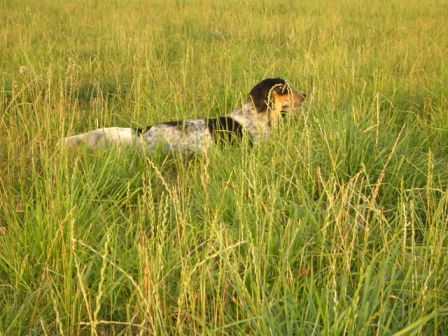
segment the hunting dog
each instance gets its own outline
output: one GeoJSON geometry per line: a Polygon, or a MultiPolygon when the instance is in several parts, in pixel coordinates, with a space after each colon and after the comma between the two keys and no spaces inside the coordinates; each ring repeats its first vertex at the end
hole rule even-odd
{"type": "Polygon", "coordinates": [[[292,111],[298,111],[307,95],[295,91],[283,78],[266,78],[254,86],[249,93],[249,98],[242,107],[233,111],[226,115],[215,118],[164,122],[149,126],[145,128],[121,128],[117,127],[103,128],[64,138],[65,146],[70,147],[83,144],[89,148],[103,147],[109,144],[137,145],[147,148],[163,147],[168,151],[179,151],[183,153],[204,153],[211,144],[224,141],[232,143],[247,136],[250,143],[254,145],[269,137],[271,130],[278,125],[281,117],[292,111]]]}

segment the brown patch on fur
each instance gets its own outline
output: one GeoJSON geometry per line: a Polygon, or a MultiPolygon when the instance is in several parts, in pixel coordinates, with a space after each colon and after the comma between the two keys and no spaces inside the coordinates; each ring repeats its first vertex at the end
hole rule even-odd
{"type": "Polygon", "coordinates": [[[269,120],[270,126],[273,124],[277,125],[281,115],[288,113],[291,110],[298,109],[300,108],[305,98],[304,95],[300,94],[296,91],[291,89],[289,85],[285,84],[286,85],[277,85],[273,87],[270,93],[269,101],[268,106],[269,120]]]}

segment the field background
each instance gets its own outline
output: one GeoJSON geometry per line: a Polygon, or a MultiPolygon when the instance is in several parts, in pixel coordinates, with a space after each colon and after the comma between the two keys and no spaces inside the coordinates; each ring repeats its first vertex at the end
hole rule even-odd
{"type": "Polygon", "coordinates": [[[196,335],[446,335],[448,331],[448,117],[448,1],[354,1],[228,0],[206,1],[73,1],[1,0],[0,11],[0,334],[5,335],[196,335]],[[222,148],[196,160],[115,149],[77,152],[61,150],[57,143],[62,137],[100,126],[140,127],[159,121],[219,115],[241,105],[252,85],[266,76],[281,76],[309,95],[302,111],[284,122],[270,142],[250,151],[247,146],[222,148]]]}

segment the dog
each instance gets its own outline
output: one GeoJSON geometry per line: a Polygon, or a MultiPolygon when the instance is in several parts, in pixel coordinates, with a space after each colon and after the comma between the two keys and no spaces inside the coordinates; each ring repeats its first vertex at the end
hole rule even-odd
{"type": "Polygon", "coordinates": [[[161,145],[166,151],[179,151],[183,153],[203,153],[214,143],[220,143],[224,142],[233,143],[247,137],[250,144],[255,145],[264,139],[268,139],[272,129],[278,126],[281,118],[293,111],[298,111],[302,105],[306,95],[293,89],[287,81],[281,78],[265,78],[250,90],[249,98],[242,107],[233,111],[226,115],[214,118],[164,122],[152,125],[145,128],[122,128],[118,127],[102,128],[64,138],[65,147],[84,145],[91,149],[106,146],[110,144],[127,145],[136,145],[151,149],[161,145]]]}

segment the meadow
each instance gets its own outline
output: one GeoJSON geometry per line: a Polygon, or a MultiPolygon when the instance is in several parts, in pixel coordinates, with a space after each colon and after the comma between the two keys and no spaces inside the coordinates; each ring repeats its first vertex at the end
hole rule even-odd
{"type": "Polygon", "coordinates": [[[0,335],[447,335],[448,329],[448,2],[443,0],[402,1],[370,0],[301,1],[281,0],[188,0],[74,1],[2,0],[0,8],[0,335]],[[308,96],[302,110],[284,121],[269,141],[257,147],[227,145],[196,158],[142,152],[134,149],[66,150],[58,144],[64,136],[106,126],[143,127],[154,122],[221,115],[241,105],[253,84],[268,76],[282,76],[308,96]]]}

